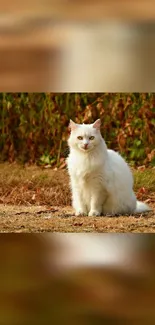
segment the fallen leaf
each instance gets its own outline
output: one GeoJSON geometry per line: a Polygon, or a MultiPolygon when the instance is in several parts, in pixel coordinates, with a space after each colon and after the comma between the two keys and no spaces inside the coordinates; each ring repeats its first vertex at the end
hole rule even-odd
{"type": "Polygon", "coordinates": [[[151,201],[150,197],[149,199],[147,199],[143,202],[147,203],[151,202],[151,201]]]}
{"type": "Polygon", "coordinates": [[[145,187],[141,187],[138,191],[138,194],[141,193],[143,194],[148,192],[148,191],[145,187]]]}
{"type": "Polygon", "coordinates": [[[77,223],[77,222],[72,225],[77,226],[82,226],[83,225],[83,221],[82,223],[77,223]]]}
{"type": "Polygon", "coordinates": [[[146,166],[144,165],[140,166],[137,168],[137,169],[141,171],[145,170],[146,168],[146,166]]]}

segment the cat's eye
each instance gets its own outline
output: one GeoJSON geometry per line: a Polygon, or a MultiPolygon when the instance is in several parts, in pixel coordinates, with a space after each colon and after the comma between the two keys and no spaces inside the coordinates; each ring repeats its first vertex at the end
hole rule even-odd
{"type": "Polygon", "coordinates": [[[76,137],[80,140],[83,140],[83,137],[81,136],[76,137]]]}
{"type": "Polygon", "coordinates": [[[90,136],[89,139],[89,140],[93,140],[95,137],[94,136],[90,136]]]}

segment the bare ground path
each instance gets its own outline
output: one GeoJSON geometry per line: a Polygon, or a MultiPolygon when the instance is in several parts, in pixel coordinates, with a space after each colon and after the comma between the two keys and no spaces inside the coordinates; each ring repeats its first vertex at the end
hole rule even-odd
{"type": "Polygon", "coordinates": [[[71,207],[65,207],[55,206],[51,207],[41,206],[33,206],[35,205],[27,206],[8,205],[0,204],[0,232],[31,232],[35,233],[40,232],[137,232],[141,232],[145,233],[148,232],[155,233],[155,210],[145,215],[131,216],[107,217],[76,217],[73,215],[73,211],[71,207]]]}

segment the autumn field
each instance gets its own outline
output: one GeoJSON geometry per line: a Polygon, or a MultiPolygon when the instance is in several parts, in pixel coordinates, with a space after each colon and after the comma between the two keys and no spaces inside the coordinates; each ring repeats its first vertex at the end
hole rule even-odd
{"type": "Polygon", "coordinates": [[[23,167],[17,164],[10,164],[6,163],[0,165],[0,232],[145,232],[155,232],[155,168],[146,169],[142,166],[137,169],[133,170],[135,181],[135,189],[138,199],[148,203],[152,207],[152,211],[146,214],[142,214],[133,216],[126,216],[112,217],[108,216],[94,217],[75,217],[74,212],[71,206],[71,195],[69,187],[69,179],[66,169],[59,169],[43,168],[36,166],[23,167]]]}

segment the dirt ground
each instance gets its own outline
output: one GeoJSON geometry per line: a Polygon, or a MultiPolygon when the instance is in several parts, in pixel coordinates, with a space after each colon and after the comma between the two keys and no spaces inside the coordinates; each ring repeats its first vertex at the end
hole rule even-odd
{"type": "Polygon", "coordinates": [[[105,232],[130,232],[155,233],[155,210],[144,215],[130,216],[108,217],[76,217],[73,215],[73,211],[71,207],[65,207],[55,206],[51,207],[43,206],[36,206],[32,205],[28,207],[22,206],[10,205],[6,205],[0,204],[0,233],[15,232],[19,233],[24,232],[31,232],[35,233],[40,232],[105,232]]]}
{"type": "Polygon", "coordinates": [[[69,179],[66,170],[42,169],[36,166],[24,167],[14,164],[0,164],[0,233],[15,232],[33,233],[44,232],[132,232],[155,233],[155,169],[146,169],[135,170],[134,173],[135,184],[134,189],[138,199],[147,203],[152,207],[152,211],[146,214],[131,216],[107,217],[75,217],[73,209],[71,207],[71,195],[69,187],[69,179]]]}

